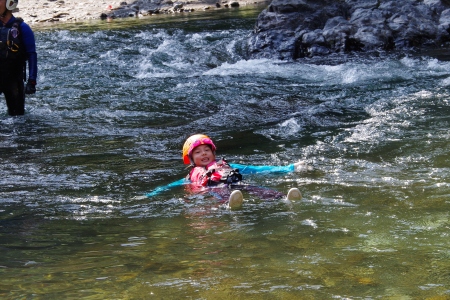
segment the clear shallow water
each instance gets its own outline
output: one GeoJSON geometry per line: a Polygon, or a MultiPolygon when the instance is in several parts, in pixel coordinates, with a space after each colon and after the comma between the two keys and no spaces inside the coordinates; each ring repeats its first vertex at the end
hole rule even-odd
{"type": "Polygon", "coordinates": [[[19,118],[7,117],[5,104],[0,119],[1,177],[0,199],[1,297],[5,299],[150,299],[232,299],[306,299],[329,298],[366,299],[379,298],[408,299],[449,297],[449,197],[450,191],[448,146],[450,62],[428,57],[398,55],[393,57],[349,58],[342,63],[334,60],[290,62],[247,59],[245,52],[246,39],[254,25],[254,16],[228,13],[221,20],[196,18],[170,22],[135,21],[36,31],[40,60],[39,93],[27,99],[27,115],[19,118]],[[180,186],[150,199],[142,196],[156,188],[181,178],[187,173],[181,159],[181,147],[187,135],[202,131],[214,138],[221,154],[237,163],[282,165],[305,159],[315,170],[306,173],[247,177],[248,182],[282,191],[297,185],[304,195],[302,202],[265,201],[249,196],[242,210],[229,212],[218,207],[214,199],[191,195],[180,186]]]}

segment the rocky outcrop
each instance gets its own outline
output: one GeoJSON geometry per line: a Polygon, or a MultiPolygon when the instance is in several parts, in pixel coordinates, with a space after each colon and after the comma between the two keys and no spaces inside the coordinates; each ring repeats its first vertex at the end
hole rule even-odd
{"type": "Polygon", "coordinates": [[[358,51],[402,50],[417,47],[425,47],[438,48],[450,42],[450,0],[398,0],[394,1],[382,0],[274,0],[259,16],[254,31],[249,40],[249,55],[253,58],[263,58],[292,59],[358,51]]]}

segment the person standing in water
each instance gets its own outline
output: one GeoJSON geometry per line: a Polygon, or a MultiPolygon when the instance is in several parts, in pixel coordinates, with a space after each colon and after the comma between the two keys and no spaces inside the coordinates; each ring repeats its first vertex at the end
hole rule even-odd
{"type": "Polygon", "coordinates": [[[34,94],[36,91],[37,67],[37,58],[34,34],[30,27],[20,18],[14,17],[12,11],[18,6],[18,0],[0,0],[0,94],[4,93],[9,115],[14,116],[23,115],[25,110],[25,94],[34,94]],[[28,60],[28,79],[26,87],[24,83],[26,79],[26,63],[28,60]]]}
{"type": "Polygon", "coordinates": [[[185,141],[182,152],[183,158],[183,162],[190,165],[191,169],[187,177],[193,186],[199,191],[203,188],[221,187],[213,191],[221,198],[228,197],[227,207],[232,208],[236,208],[241,206],[243,202],[242,189],[261,198],[273,199],[285,197],[288,200],[298,200],[302,198],[301,192],[296,188],[291,188],[286,195],[277,191],[261,187],[247,185],[242,183],[242,174],[284,172],[304,171],[307,167],[303,161],[285,166],[250,166],[234,164],[228,164],[224,159],[216,160],[216,147],[212,140],[207,136],[203,134],[196,134],[191,136],[185,141]]]}

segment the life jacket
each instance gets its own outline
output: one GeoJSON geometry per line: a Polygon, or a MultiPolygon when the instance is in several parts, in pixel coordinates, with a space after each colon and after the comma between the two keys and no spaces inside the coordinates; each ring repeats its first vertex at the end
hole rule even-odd
{"type": "MultiPolygon", "coordinates": [[[[237,183],[242,180],[242,174],[240,174],[238,169],[234,169],[228,164],[224,158],[220,159],[222,160],[217,161],[214,165],[207,169],[205,169],[205,173],[200,177],[200,181],[201,185],[206,186],[213,186],[221,184],[225,184],[229,186],[229,185],[237,183]]],[[[191,173],[188,175],[190,179],[191,173]]]]}
{"type": "Polygon", "coordinates": [[[20,27],[23,20],[22,18],[16,18],[12,24],[7,26],[0,27],[0,60],[2,63],[7,62],[12,62],[23,63],[26,59],[26,53],[24,45],[22,40],[20,27]]]}

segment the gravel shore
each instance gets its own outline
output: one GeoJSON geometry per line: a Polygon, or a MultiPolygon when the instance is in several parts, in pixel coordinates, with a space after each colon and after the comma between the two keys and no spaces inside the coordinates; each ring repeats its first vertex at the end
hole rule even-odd
{"type": "Polygon", "coordinates": [[[267,0],[235,1],[211,0],[176,1],[168,0],[130,0],[126,1],[110,0],[20,0],[18,7],[14,13],[15,17],[22,17],[28,24],[37,23],[62,22],[70,22],[87,20],[130,17],[138,17],[164,13],[188,13],[192,11],[196,11],[220,9],[250,5],[268,3],[267,0]]]}

